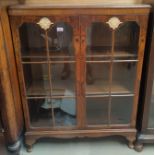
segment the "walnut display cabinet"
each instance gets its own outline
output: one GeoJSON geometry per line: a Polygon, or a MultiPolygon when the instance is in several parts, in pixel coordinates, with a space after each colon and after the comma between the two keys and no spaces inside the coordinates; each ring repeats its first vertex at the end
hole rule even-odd
{"type": "Polygon", "coordinates": [[[17,66],[26,126],[25,140],[29,152],[36,140],[45,137],[65,138],[82,137],[96,137],[117,135],[126,137],[129,142],[129,147],[133,149],[133,143],[136,138],[136,121],[138,98],[146,35],[148,17],[150,10],[150,5],[116,6],[103,6],[105,5],[93,6],[90,5],[86,6],[67,6],[63,5],[57,6],[17,5],[9,8],[10,23],[12,31],[17,66]]]}

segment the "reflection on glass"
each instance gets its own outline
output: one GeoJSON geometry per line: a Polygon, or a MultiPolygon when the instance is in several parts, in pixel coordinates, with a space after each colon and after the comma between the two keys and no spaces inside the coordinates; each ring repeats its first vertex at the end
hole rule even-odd
{"type": "Polygon", "coordinates": [[[28,101],[31,124],[34,127],[62,127],[75,126],[76,124],[76,105],[75,98],[56,98],[54,99],[47,98],[43,99],[32,99],[28,101]]]}
{"type": "Polygon", "coordinates": [[[47,109],[43,107],[43,106],[46,101],[46,99],[31,99],[33,100],[28,100],[29,113],[30,117],[31,126],[36,127],[52,127],[53,125],[52,117],[52,113],[51,106],[48,108],[47,109]]]}
{"type": "Polygon", "coordinates": [[[48,69],[47,64],[26,64],[24,65],[23,66],[24,76],[26,88],[27,95],[49,95],[50,93],[50,88],[48,74],[48,69]]]}
{"type": "Polygon", "coordinates": [[[129,124],[130,122],[130,120],[132,112],[133,101],[133,97],[129,97],[125,96],[126,97],[112,97],[111,113],[111,124],[129,124]]]}
{"type": "Polygon", "coordinates": [[[49,29],[48,34],[48,38],[50,53],[50,54],[54,59],[54,56],[64,56],[62,57],[70,56],[74,56],[74,50],[72,41],[73,37],[73,32],[72,27],[68,24],[63,22],[59,22],[59,23],[54,24],[54,26],[49,29]]]}
{"type": "MultiPolygon", "coordinates": [[[[153,87],[151,99],[151,103],[149,113],[149,118],[148,127],[150,128],[154,128],[154,89],[153,87]]],[[[154,87],[154,84],[153,85],[154,87]]]]}
{"type": "Polygon", "coordinates": [[[75,98],[61,98],[59,99],[52,99],[52,105],[54,109],[55,121],[55,126],[60,127],[75,126],[76,124],[76,103],[75,98]]]}
{"type": "Polygon", "coordinates": [[[35,23],[25,23],[21,26],[19,31],[20,35],[21,47],[21,52],[23,68],[25,84],[26,92],[28,98],[28,105],[31,124],[34,127],[59,127],[76,126],[76,99],[74,98],[75,94],[75,66],[73,42],[73,31],[72,27],[68,24],[63,22],[56,23],[47,30],[47,36],[45,31],[39,26],[35,23]]]}
{"type": "Polygon", "coordinates": [[[60,59],[60,56],[62,60],[66,61],[71,59],[72,58],[73,60],[74,53],[73,42],[72,44],[73,36],[73,32],[72,28],[69,24],[62,22],[58,22],[60,23],[55,23],[54,26],[51,26],[47,33],[49,35],[47,36],[46,37],[45,31],[38,26],[37,24],[33,23],[25,23],[20,27],[19,34],[20,32],[21,50],[22,57],[24,60],[22,61],[30,61],[34,60],[39,61],[38,59],[44,58],[45,59],[47,55],[46,46],[46,41],[48,42],[49,48],[48,46],[50,53],[51,61],[55,61],[58,59],[54,59],[59,56],[60,59]]]}
{"type": "Polygon", "coordinates": [[[54,64],[51,65],[52,74],[51,72],[52,78],[52,94],[55,95],[70,96],[74,96],[75,94],[75,65],[72,63],[63,63],[65,64],[59,63],[56,63],[54,64]]]}
{"type": "Polygon", "coordinates": [[[108,63],[87,63],[86,68],[86,93],[89,94],[105,94],[109,92],[109,72],[110,64],[108,63]]]}
{"type": "Polygon", "coordinates": [[[87,33],[87,56],[96,55],[102,55],[109,54],[111,50],[112,38],[112,32],[108,25],[108,24],[101,22],[94,22],[96,23],[92,23],[90,27],[88,28],[87,33]]]}
{"type": "Polygon", "coordinates": [[[129,21],[131,22],[125,22],[120,25],[118,29],[115,30],[114,35],[114,39],[113,41],[112,38],[112,31],[108,24],[101,22],[95,22],[91,24],[91,25],[87,30],[87,60],[90,61],[97,60],[99,61],[100,60],[104,61],[110,59],[112,48],[112,42],[114,41],[114,55],[115,59],[119,59],[119,60],[124,58],[133,60],[137,59],[138,46],[139,36],[139,27],[137,23],[135,22],[129,21]],[[102,57],[97,57],[100,56],[102,57]]]}
{"type": "Polygon", "coordinates": [[[109,99],[107,98],[86,98],[86,108],[87,124],[90,125],[100,125],[104,124],[103,125],[108,123],[108,107],[109,99]]]}
{"type": "Polygon", "coordinates": [[[111,86],[112,93],[134,93],[134,84],[136,77],[136,70],[137,66],[135,62],[128,62],[124,63],[123,61],[123,63],[117,62],[118,63],[113,63],[113,71],[112,84],[112,88],[111,86]]]}
{"type": "Polygon", "coordinates": [[[136,22],[133,22],[129,21],[131,22],[126,22],[120,25],[118,29],[116,29],[115,34],[115,56],[124,57],[133,58],[133,59],[137,58],[138,45],[139,37],[139,28],[136,22]]]}
{"type": "Polygon", "coordinates": [[[45,39],[45,31],[40,28],[37,24],[33,23],[25,23],[20,27],[19,31],[20,35],[21,47],[21,53],[22,57],[30,57],[32,58],[34,56],[46,56],[45,39]]]}

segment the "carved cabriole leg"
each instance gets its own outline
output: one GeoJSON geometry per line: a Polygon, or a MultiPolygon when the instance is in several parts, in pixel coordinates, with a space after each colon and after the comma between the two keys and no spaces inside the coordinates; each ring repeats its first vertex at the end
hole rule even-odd
{"type": "Polygon", "coordinates": [[[128,142],[128,146],[130,149],[134,149],[134,143],[136,139],[136,136],[127,136],[126,139],[127,139],[129,143],[128,142]]]}
{"type": "Polygon", "coordinates": [[[29,137],[26,137],[25,142],[26,147],[27,151],[28,152],[32,152],[32,148],[34,143],[36,142],[36,138],[32,137],[34,138],[30,137],[32,138],[29,137]]]}
{"type": "Polygon", "coordinates": [[[138,152],[141,152],[142,151],[144,146],[143,147],[143,143],[136,141],[134,149],[138,152]]]}

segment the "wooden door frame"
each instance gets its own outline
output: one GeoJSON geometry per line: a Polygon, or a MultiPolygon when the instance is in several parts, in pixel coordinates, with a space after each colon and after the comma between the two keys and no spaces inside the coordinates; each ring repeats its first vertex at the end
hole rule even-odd
{"type": "MultiPolygon", "coordinates": [[[[132,21],[136,22],[139,27],[139,43],[138,53],[138,58],[135,84],[134,92],[135,96],[134,98],[132,111],[131,118],[131,123],[129,127],[131,128],[135,128],[136,126],[136,119],[138,103],[140,82],[141,80],[142,67],[143,63],[144,52],[146,37],[147,24],[146,24],[148,20],[148,16],[144,15],[138,16],[140,15],[134,16],[130,15],[126,15],[122,14],[117,16],[120,20],[121,22],[125,22],[132,21]]],[[[86,28],[93,22],[105,22],[105,23],[112,17],[116,15],[109,15],[109,16],[105,14],[105,15],[96,16],[90,15],[86,15],[81,17],[80,26],[81,24],[81,53],[83,62],[83,66],[86,66],[85,59],[86,61],[86,28]]],[[[83,87],[83,92],[82,94],[84,103],[83,107],[85,108],[86,107],[85,94],[85,89],[86,69],[83,68],[82,71],[84,75],[83,78],[82,82],[84,86],[83,87]]],[[[86,114],[83,115],[86,116],[86,114]]],[[[86,123],[86,120],[85,121],[86,123]]]]}
{"type": "MultiPolygon", "coordinates": [[[[30,118],[29,114],[28,105],[26,97],[26,91],[24,79],[23,69],[21,61],[20,40],[18,29],[23,23],[37,23],[43,16],[19,16],[14,16],[10,18],[14,44],[16,48],[15,50],[15,54],[17,65],[18,73],[20,84],[20,90],[21,92],[23,105],[25,118],[26,127],[27,131],[44,130],[52,130],[52,128],[44,128],[42,127],[37,129],[33,128],[30,127],[30,118]]],[[[70,24],[74,29],[73,34],[73,44],[75,48],[76,53],[75,54],[76,76],[76,93],[77,99],[76,97],[77,103],[77,119],[78,125],[77,123],[77,128],[80,128],[81,125],[80,120],[81,122],[80,116],[81,118],[81,112],[80,105],[81,101],[80,97],[80,93],[77,93],[81,91],[80,84],[80,75],[79,71],[81,66],[79,64],[80,61],[78,60],[80,59],[79,55],[80,45],[79,26],[79,21],[78,17],[74,16],[69,16],[69,17],[61,15],[56,17],[51,15],[46,16],[53,22],[55,23],[56,22],[63,21],[70,24]]]]}

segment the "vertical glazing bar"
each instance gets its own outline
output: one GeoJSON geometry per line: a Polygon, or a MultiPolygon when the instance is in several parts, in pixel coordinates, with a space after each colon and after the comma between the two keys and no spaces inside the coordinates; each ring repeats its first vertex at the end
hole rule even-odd
{"type": "MultiPolygon", "coordinates": [[[[50,87],[50,97],[52,100],[52,83],[51,79],[52,81],[51,71],[50,56],[49,49],[48,36],[47,29],[45,32],[46,49],[47,54],[48,68],[48,75],[50,87]]],[[[52,108],[51,106],[52,114],[52,118],[53,126],[55,126],[55,118],[54,114],[53,103],[52,104],[52,108]]]]}
{"type": "Polygon", "coordinates": [[[114,55],[114,51],[115,37],[115,30],[112,30],[112,46],[111,55],[110,70],[109,86],[109,97],[108,112],[108,124],[110,127],[111,121],[111,111],[112,97],[112,93],[111,95],[112,91],[112,85],[113,71],[113,65],[114,55]]]}

